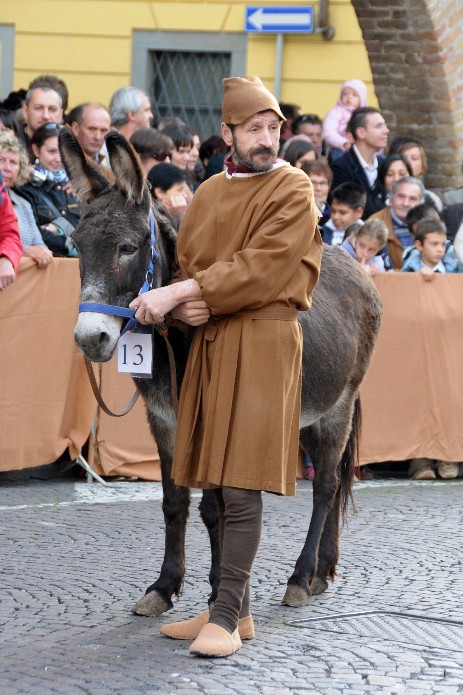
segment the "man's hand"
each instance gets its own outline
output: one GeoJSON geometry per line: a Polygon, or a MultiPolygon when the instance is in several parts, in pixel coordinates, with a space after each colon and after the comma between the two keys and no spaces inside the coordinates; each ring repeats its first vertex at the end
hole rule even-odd
{"type": "Polygon", "coordinates": [[[0,256],[0,291],[5,289],[9,284],[12,284],[15,278],[15,274],[13,265],[9,258],[5,256],[0,256]]]}
{"type": "Polygon", "coordinates": [[[201,293],[199,286],[195,279],[190,279],[152,290],[140,295],[130,303],[129,307],[136,310],[135,317],[141,324],[146,325],[162,323],[165,319],[165,315],[171,312],[173,308],[180,304],[194,300],[200,299],[201,293]]]}
{"type": "Polygon", "coordinates": [[[45,268],[52,262],[53,258],[53,254],[48,248],[36,245],[32,245],[25,248],[24,252],[24,256],[32,258],[39,268],[45,268]]]}
{"type": "Polygon", "coordinates": [[[419,270],[419,271],[422,275],[425,281],[428,282],[432,281],[434,278],[435,273],[429,268],[428,267],[424,267],[419,270]]]}
{"type": "Polygon", "coordinates": [[[165,319],[165,314],[169,313],[175,304],[172,291],[173,286],[167,286],[152,290],[140,295],[130,303],[129,307],[136,310],[135,317],[141,324],[146,325],[162,323],[165,319]]]}
{"type": "Polygon", "coordinates": [[[210,316],[210,311],[208,306],[204,300],[191,300],[178,305],[172,312],[173,319],[179,320],[192,326],[198,326],[207,322],[210,316]]]}

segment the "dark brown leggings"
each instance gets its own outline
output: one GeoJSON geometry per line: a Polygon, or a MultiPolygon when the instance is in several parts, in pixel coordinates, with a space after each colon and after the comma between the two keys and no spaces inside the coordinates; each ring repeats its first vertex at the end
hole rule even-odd
{"type": "Polygon", "coordinates": [[[252,565],[259,546],[262,524],[262,500],[261,491],[227,487],[215,489],[219,513],[221,557],[221,576],[218,596],[211,611],[210,622],[220,625],[231,633],[236,629],[239,618],[249,616],[249,588],[252,565]]]}

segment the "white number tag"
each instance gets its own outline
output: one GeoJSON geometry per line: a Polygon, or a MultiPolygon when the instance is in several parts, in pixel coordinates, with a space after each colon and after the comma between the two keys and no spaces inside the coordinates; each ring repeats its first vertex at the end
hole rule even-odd
{"type": "Polygon", "coordinates": [[[152,371],[152,337],[151,333],[135,333],[127,332],[119,339],[118,346],[118,372],[122,372],[136,374],[146,374],[151,375],[152,371]]]}

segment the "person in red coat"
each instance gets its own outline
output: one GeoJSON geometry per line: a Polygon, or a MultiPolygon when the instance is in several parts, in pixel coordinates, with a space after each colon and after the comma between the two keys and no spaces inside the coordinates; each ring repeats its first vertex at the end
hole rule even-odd
{"type": "Polygon", "coordinates": [[[23,253],[23,249],[19,234],[17,219],[10,199],[5,188],[2,176],[0,175],[0,290],[3,290],[14,281],[18,265],[23,253]]]}

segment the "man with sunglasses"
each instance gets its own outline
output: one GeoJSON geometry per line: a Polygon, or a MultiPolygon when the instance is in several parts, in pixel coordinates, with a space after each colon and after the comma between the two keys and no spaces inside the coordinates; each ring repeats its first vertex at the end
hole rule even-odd
{"type": "Polygon", "coordinates": [[[35,132],[42,126],[48,123],[61,124],[63,116],[62,101],[61,96],[53,89],[44,85],[40,86],[38,85],[28,90],[22,109],[22,114],[24,121],[24,126],[20,134],[20,138],[26,147],[32,163],[33,159],[33,154],[31,148],[31,139],[35,132]]]}

